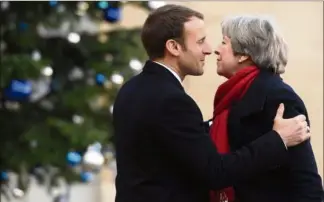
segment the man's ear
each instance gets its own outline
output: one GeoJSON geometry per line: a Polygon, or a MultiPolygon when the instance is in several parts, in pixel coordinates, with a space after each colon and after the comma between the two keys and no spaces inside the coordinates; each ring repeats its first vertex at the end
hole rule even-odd
{"type": "Polygon", "coordinates": [[[179,42],[178,44],[175,40],[171,39],[168,39],[170,40],[167,40],[165,45],[166,49],[171,55],[175,56],[179,56],[181,48],[179,44],[179,42]]]}

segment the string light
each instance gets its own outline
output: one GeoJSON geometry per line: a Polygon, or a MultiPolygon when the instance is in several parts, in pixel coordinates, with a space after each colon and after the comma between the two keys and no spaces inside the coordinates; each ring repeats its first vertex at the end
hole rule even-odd
{"type": "Polygon", "coordinates": [[[76,33],[73,32],[69,34],[68,37],[68,41],[72,43],[78,43],[80,40],[80,35],[76,33]]]}

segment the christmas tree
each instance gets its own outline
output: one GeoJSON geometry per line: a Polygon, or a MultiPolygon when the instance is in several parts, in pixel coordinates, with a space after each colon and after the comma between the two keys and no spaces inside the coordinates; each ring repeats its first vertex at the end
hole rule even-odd
{"type": "MultiPolygon", "coordinates": [[[[1,125],[0,130],[1,137],[0,146],[0,167],[2,184],[8,181],[8,170],[19,174],[20,189],[25,190],[29,187],[25,176],[33,173],[42,183],[44,175],[48,175],[52,169],[51,184],[55,184],[56,177],[62,177],[69,182],[77,180],[89,181],[91,174],[101,168],[95,167],[96,161],[92,165],[83,165],[84,155],[90,144],[96,143],[90,149],[99,152],[109,144],[113,135],[111,115],[116,94],[123,83],[141,70],[143,62],[147,59],[140,38],[140,28],[133,29],[117,28],[107,32],[104,28],[118,23],[122,14],[122,7],[128,3],[150,10],[153,2],[120,2],[116,1],[78,2],[44,1],[46,2],[1,2],[1,57],[0,84],[1,90],[0,121],[1,125]],[[99,27],[96,31],[93,27],[99,27]]],[[[87,157],[90,164],[93,159],[101,159],[93,153],[87,157]]]]}

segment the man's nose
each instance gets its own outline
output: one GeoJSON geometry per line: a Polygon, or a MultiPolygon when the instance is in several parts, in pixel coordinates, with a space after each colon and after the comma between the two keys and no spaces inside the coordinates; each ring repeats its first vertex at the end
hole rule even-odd
{"type": "Polygon", "coordinates": [[[205,56],[206,55],[210,55],[212,52],[212,50],[211,46],[207,45],[207,46],[204,51],[205,56]]]}

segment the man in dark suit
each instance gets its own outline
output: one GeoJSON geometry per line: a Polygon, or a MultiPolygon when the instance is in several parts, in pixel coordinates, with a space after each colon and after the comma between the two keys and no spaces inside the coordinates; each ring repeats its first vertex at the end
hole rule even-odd
{"type": "Polygon", "coordinates": [[[287,147],[296,145],[309,138],[305,116],[301,115],[290,119],[282,119],[283,109],[279,108],[278,113],[274,121],[273,130],[248,145],[233,153],[224,155],[218,153],[205,128],[201,112],[194,100],[186,94],[181,84],[186,75],[202,75],[205,56],[211,54],[211,49],[206,39],[203,17],[200,13],[185,7],[174,5],[167,5],[152,12],[144,23],[142,34],[142,41],[150,59],[144,66],[143,72],[131,79],[120,89],[114,105],[113,119],[115,132],[116,155],[117,165],[116,192],[116,202],[209,202],[209,190],[224,188],[240,180],[246,179],[283,163],[288,157],[287,147]]]}

